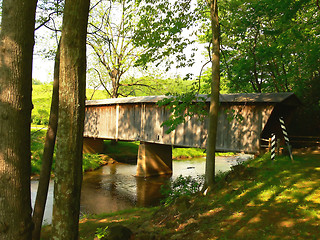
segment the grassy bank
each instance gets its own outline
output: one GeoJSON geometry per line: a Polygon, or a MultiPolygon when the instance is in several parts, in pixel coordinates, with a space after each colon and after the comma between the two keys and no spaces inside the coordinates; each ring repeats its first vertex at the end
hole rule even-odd
{"type": "Polygon", "coordinates": [[[228,174],[221,176],[212,193],[206,196],[199,194],[192,196],[185,196],[178,199],[172,205],[146,209],[134,209],[127,211],[83,218],[80,224],[80,239],[93,239],[96,229],[119,224],[126,226],[134,232],[135,238],[143,240],[152,239],[271,239],[318,239],[320,227],[320,155],[312,156],[295,157],[295,162],[291,163],[289,157],[277,157],[275,162],[270,162],[270,157],[268,154],[262,157],[251,160],[244,164],[236,167],[228,174]]]}
{"type": "MultiPolygon", "coordinates": [[[[122,162],[136,162],[138,151],[139,146],[139,142],[119,142],[116,144],[112,144],[112,141],[108,140],[107,139],[104,143],[104,145],[105,153],[116,160],[122,162]]],[[[201,157],[206,156],[205,151],[204,149],[194,148],[173,148],[172,153],[173,160],[174,159],[181,159],[188,158],[201,157]]]]}
{"type": "MultiPolygon", "coordinates": [[[[32,175],[36,175],[40,174],[40,172],[42,161],[42,157],[44,145],[45,140],[46,130],[42,129],[32,129],[31,132],[31,165],[32,175]]],[[[98,154],[84,154],[83,157],[83,171],[89,171],[94,170],[105,164],[106,162],[104,157],[98,154]]],[[[53,165],[53,170],[55,166],[55,152],[54,154],[53,165]]]]}
{"type": "MultiPolygon", "coordinates": [[[[33,88],[32,95],[32,99],[34,107],[32,111],[32,115],[31,119],[33,124],[38,125],[44,125],[48,124],[50,109],[52,93],[52,87],[53,89],[52,83],[45,83],[47,84],[42,84],[33,85],[32,88],[33,88]]],[[[91,99],[92,98],[93,100],[109,98],[106,92],[101,90],[86,89],[86,95],[87,99],[91,99]]]]}
{"type": "MultiPolygon", "coordinates": [[[[105,154],[114,159],[121,162],[136,162],[138,151],[139,146],[139,142],[119,142],[116,144],[112,144],[111,140],[105,140],[104,143],[105,154]]],[[[173,147],[172,152],[172,158],[175,159],[183,159],[201,157],[205,157],[206,155],[205,149],[195,148],[179,148],[173,147]]],[[[236,154],[237,153],[228,152],[226,153],[216,153],[216,156],[232,156],[236,154]]]]}

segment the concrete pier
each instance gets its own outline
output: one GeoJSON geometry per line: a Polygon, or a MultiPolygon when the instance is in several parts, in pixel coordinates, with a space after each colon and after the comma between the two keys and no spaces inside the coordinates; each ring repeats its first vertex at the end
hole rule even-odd
{"type": "Polygon", "coordinates": [[[84,137],[83,142],[83,153],[92,153],[90,154],[98,153],[102,153],[103,151],[103,139],[96,138],[92,138],[84,137]]]}
{"type": "Polygon", "coordinates": [[[163,175],[168,174],[172,174],[172,145],[164,145],[144,142],[140,142],[137,165],[137,172],[136,177],[146,177],[163,175]]]}

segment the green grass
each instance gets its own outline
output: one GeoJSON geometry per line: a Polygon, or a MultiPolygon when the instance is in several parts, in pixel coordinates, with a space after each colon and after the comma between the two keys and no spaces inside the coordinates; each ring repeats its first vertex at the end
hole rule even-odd
{"type": "MultiPolygon", "coordinates": [[[[41,129],[31,129],[31,171],[32,175],[36,175],[40,174],[40,171],[42,162],[42,158],[44,146],[46,131],[46,130],[39,128],[41,129]]],[[[83,157],[83,171],[89,171],[94,170],[98,168],[105,163],[101,155],[97,154],[84,154],[83,157]]],[[[55,154],[54,152],[53,165],[52,169],[54,170],[55,164],[55,154]]]]}
{"type": "MultiPolygon", "coordinates": [[[[274,239],[317,239],[320,227],[320,155],[296,156],[293,164],[288,157],[277,157],[275,162],[271,162],[270,155],[267,154],[263,156],[234,167],[232,171],[220,177],[213,190],[206,196],[199,194],[192,196],[183,197],[171,205],[147,209],[135,209],[128,211],[96,216],[88,216],[80,221],[80,239],[92,239],[97,228],[121,224],[130,228],[135,234],[135,240],[143,239],[228,239],[232,240],[241,239],[265,240],[274,239]]],[[[47,239],[45,234],[43,239],[47,239]]]]}
{"type": "Polygon", "coordinates": [[[195,157],[199,157],[206,156],[205,151],[204,149],[196,148],[173,148],[173,150],[172,155],[173,159],[190,158],[195,157]]]}
{"type": "Polygon", "coordinates": [[[40,172],[42,160],[42,156],[43,152],[46,130],[43,130],[31,129],[31,166],[32,174],[39,174],[40,172]]]}
{"type": "MultiPolygon", "coordinates": [[[[37,125],[48,125],[51,104],[52,90],[52,84],[40,84],[38,85],[33,85],[32,88],[33,88],[32,95],[32,100],[34,107],[32,111],[32,124],[37,125]]],[[[96,91],[95,91],[92,99],[95,100],[108,98],[106,91],[98,90],[96,91]]],[[[86,92],[87,99],[90,99],[93,93],[93,89],[87,89],[86,92]]]]}

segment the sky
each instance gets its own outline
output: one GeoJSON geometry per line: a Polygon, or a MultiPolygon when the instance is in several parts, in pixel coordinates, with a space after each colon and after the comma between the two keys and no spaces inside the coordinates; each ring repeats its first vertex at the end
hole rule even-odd
{"type": "MultiPolygon", "coordinates": [[[[54,60],[50,60],[45,58],[38,54],[36,54],[35,56],[34,54],[33,65],[33,79],[36,79],[41,81],[42,82],[49,82],[53,81],[53,76],[54,60]]],[[[191,73],[195,75],[193,76],[199,76],[202,65],[208,60],[203,56],[202,52],[204,52],[204,48],[202,45],[198,45],[199,49],[196,54],[196,62],[193,67],[178,68],[178,69],[173,66],[166,74],[168,75],[166,76],[173,77],[179,75],[183,78],[184,77],[185,77],[187,73],[191,73]]],[[[187,54],[193,46],[189,46],[190,49],[186,49],[187,54]]],[[[159,70],[163,70],[165,69],[161,69],[159,70]]]]}

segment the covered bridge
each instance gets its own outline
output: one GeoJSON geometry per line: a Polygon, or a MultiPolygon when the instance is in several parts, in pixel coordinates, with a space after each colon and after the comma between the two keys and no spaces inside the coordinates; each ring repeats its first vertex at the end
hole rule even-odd
{"type": "MultiPolygon", "coordinates": [[[[204,121],[199,121],[197,117],[188,118],[185,122],[177,127],[173,132],[166,134],[165,128],[160,126],[171,114],[169,109],[165,107],[158,107],[157,102],[167,96],[149,96],[147,97],[135,97],[86,101],[86,110],[84,136],[87,144],[85,147],[100,148],[102,139],[111,139],[127,141],[139,141],[145,144],[153,144],[155,148],[164,148],[157,145],[187,147],[194,147],[205,148],[207,140],[207,132],[208,120],[206,117],[204,121]]],[[[216,150],[221,151],[243,152],[250,153],[258,153],[265,144],[264,140],[269,138],[272,132],[281,137],[280,125],[278,120],[280,116],[286,120],[290,118],[294,110],[300,103],[297,97],[292,93],[254,93],[244,94],[220,94],[220,109],[218,123],[217,141],[216,150]]],[[[207,110],[210,103],[210,99],[207,95],[203,95],[206,99],[207,110]]]]}

